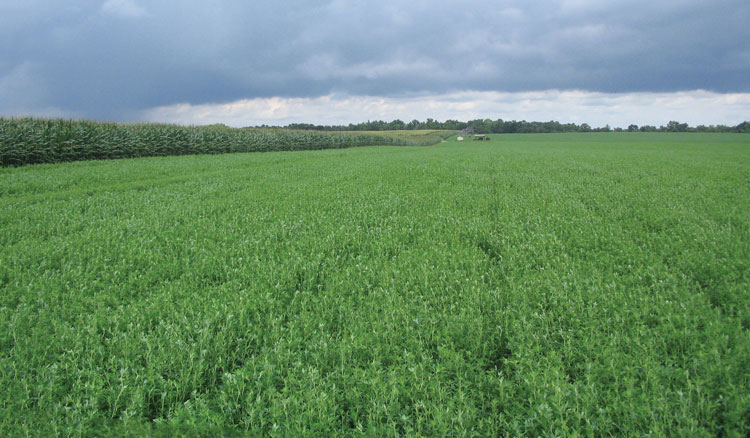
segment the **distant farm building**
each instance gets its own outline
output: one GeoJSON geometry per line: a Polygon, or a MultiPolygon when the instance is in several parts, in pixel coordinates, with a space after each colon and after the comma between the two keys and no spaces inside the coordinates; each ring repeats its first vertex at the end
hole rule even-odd
{"type": "Polygon", "coordinates": [[[477,141],[490,141],[490,137],[488,135],[482,134],[475,134],[474,136],[474,140],[477,141]]]}

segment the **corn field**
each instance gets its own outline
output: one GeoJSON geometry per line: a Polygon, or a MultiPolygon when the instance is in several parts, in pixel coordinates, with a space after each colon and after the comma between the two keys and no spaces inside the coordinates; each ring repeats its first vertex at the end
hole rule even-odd
{"type": "Polygon", "coordinates": [[[408,146],[435,144],[452,132],[416,133],[412,135],[371,133],[305,131],[265,128],[230,128],[223,125],[197,126],[188,127],[176,125],[144,123],[129,124],[55,119],[23,118],[0,118],[0,166],[18,166],[30,164],[63,162],[85,160],[196,154],[213,154],[245,152],[306,150],[341,148],[370,145],[389,145],[408,146]]]}

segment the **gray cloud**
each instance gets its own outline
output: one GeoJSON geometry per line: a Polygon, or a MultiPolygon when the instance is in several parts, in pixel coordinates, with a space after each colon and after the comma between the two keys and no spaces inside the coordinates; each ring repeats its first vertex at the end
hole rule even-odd
{"type": "Polygon", "coordinates": [[[750,4],[745,0],[699,0],[602,2],[585,0],[511,2],[482,0],[432,2],[360,1],[215,2],[122,0],[31,0],[0,4],[0,114],[33,113],[49,108],[94,118],[128,119],[144,109],[181,103],[222,103],[264,97],[312,97],[339,94],[398,97],[414,93],[441,94],[464,90],[512,92],[557,89],[611,93],[666,92],[701,89],[719,92],[749,92],[750,84],[750,35],[746,23],[750,17],[750,4]]]}

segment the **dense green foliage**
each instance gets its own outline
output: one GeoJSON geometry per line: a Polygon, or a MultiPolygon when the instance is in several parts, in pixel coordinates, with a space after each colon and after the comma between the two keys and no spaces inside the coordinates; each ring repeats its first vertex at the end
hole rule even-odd
{"type": "Polygon", "coordinates": [[[448,142],[431,148],[385,147],[286,153],[203,155],[0,168],[0,436],[181,434],[200,430],[208,436],[231,432],[278,436],[654,436],[741,437],[750,435],[750,148],[747,135],[621,134],[494,136],[491,142],[448,142]]]}
{"type": "Polygon", "coordinates": [[[370,145],[427,145],[441,141],[441,134],[406,136],[382,135],[371,133],[331,133],[268,129],[234,129],[221,125],[190,127],[161,124],[125,124],[55,119],[42,119],[28,118],[10,119],[0,118],[0,166],[17,165],[99,159],[196,154],[212,154],[238,152],[302,150],[337,148],[370,145]]]}
{"type": "Polygon", "coordinates": [[[651,132],[695,132],[750,133],[750,122],[743,122],[736,126],[716,125],[691,127],[687,124],[671,121],[664,125],[658,127],[650,125],[639,126],[632,124],[625,128],[612,128],[608,125],[592,128],[588,123],[562,123],[555,121],[542,122],[536,121],[529,121],[478,119],[463,122],[455,120],[447,120],[443,122],[429,118],[425,121],[413,120],[407,123],[397,119],[390,122],[380,121],[370,121],[356,124],[342,125],[318,125],[301,123],[291,124],[285,128],[327,131],[377,131],[400,130],[461,130],[469,128],[478,133],[549,133],[630,131],[651,132]]]}

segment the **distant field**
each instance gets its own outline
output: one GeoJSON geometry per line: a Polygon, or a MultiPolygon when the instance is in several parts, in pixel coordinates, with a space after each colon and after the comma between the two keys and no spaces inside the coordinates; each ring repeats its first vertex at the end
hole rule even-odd
{"type": "Polygon", "coordinates": [[[180,434],[198,430],[210,435],[251,432],[265,436],[643,436],[750,436],[750,136],[742,134],[608,134],[492,135],[492,142],[449,142],[430,147],[379,147],[258,154],[194,155],[0,168],[0,436],[180,434]]]}

